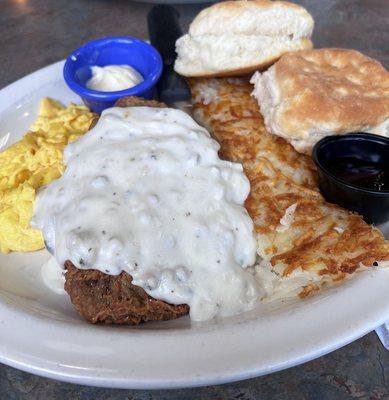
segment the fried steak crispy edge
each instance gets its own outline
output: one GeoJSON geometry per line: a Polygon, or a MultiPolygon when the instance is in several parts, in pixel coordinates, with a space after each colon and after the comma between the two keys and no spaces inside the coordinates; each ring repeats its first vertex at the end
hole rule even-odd
{"type": "MultiPolygon", "coordinates": [[[[78,312],[82,316],[90,323],[117,324],[137,325],[142,322],[151,321],[171,320],[187,314],[190,310],[187,304],[173,305],[163,301],[155,299],[147,294],[141,287],[132,284],[132,276],[125,272],[118,275],[109,275],[94,269],[80,269],[76,267],[68,259],[65,263],[65,289],[69,296],[73,305],[78,312]]],[[[115,103],[115,107],[132,107],[137,106],[166,107],[166,105],[153,100],[146,100],[136,97],[125,97],[120,99],[115,103]]],[[[92,121],[90,129],[96,125],[98,118],[92,121]]]]}

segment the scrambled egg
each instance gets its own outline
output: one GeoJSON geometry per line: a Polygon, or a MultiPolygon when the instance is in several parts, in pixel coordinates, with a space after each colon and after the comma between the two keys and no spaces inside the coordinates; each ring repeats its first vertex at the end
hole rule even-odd
{"type": "Polygon", "coordinates": [[[28,222],[32,216],[34,199],[38,188],[47,184],[62,175],[64,168],[62,159],[64,147],[69,143],[75,140],[88,131],[90,125],[94,115],[87,107],[71,104],[66,108],[58,102],[45,97],[40,104],[37,120],[31,127],[29,132],[19,141],[0,153],[0,252],[7,253],[14,251],[34,251],[43,248],[44,244],[41,232],[31,227],[28,222]]]}

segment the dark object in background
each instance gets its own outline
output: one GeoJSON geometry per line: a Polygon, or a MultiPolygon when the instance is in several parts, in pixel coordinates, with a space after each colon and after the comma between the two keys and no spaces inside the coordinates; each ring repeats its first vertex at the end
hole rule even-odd
{"type": "Polygon", "coordinates": [[[175,45],[176,40],[183,35],[178,21],[179,13],[174,7],[167,5],[157,5],[150,10],[147,18],[150,42],[160,53],[163,61],[163,71],[160,79],[157,85],[159,100],[169,105],[171,105],[177,102],[186,101],[190,101],[190,93],[185,79],[179,75],[174,70],[174,62],[176,58],[175,45]]]}
{"type": "Polygon", "coordinates": [[[366,222],[378,224],[386,222],[389,218],[389,138],[366,133],[349,134],[325,137],[316,144],[313,149],[313,159],[318,169],[320,190],[327,201],[338,204],[352,211],[356,211],[363,216],[366,222]]]}

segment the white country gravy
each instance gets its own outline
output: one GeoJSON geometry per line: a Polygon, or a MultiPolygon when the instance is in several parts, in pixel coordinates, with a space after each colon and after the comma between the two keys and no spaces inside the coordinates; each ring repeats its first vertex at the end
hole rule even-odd
{"type": "Polygon", "coordinates": [[[245,268],[255,262],[256,244],[253,233],[253,224],[243,205],[249,191],[249,183],[240,164],[223,161],[218,156],[219,145],[209,136],[208,132],[182,111],[166,108],[132,107],[128,108],[112,108],[104,111],[97,125],[88,133],[77,141],[67,146],[64,153],[65,173],[40,193],[35,204],[35,214],[32,221],[33,226],[41,229],[48,247],[52,248],[60,265],[69,259],[77,268],[87,269],[92,268],[114,275],[126,270],[133,278],[133,283],[143,288],[150,296],[175,304],[189,304],[191,319],[204,320],[219,316],[233,315],[253,308],[258,298],[258,287],[253,277],[245,268]]]}

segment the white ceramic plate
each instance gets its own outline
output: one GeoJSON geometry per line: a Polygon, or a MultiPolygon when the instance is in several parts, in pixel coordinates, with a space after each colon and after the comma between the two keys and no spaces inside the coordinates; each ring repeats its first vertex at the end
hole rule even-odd
{"type": "MultiPolygon", "coordinates": [[[[93,326],[84,322],[73,309],[67,295],[56,295],[43,285],[39,268],[49,256],[44,250],[37,253],[0,255],[0,361],[23,370],[48,377],[81,384],[123,388],[169,388],[223,383],[257,376],[290,367],[327,353],[369,332],[384,322],[389,317],[389,269],[374,269],[360,274],[344,284],[309,299],[291,304],[277,304],[262,306],[255,311],[231,318],[203,323],[191,323],[187,317],[173,321],[145,324],[138,327],[93,326]]],[[[62,79],[63,62],[59,62],[26,77],[0,91],[0,146],[4,147],[21,137],[35,118],[39,101],[43,96],[51,96],[65,103],[80,101],[65,85],[62,79]]]]}

